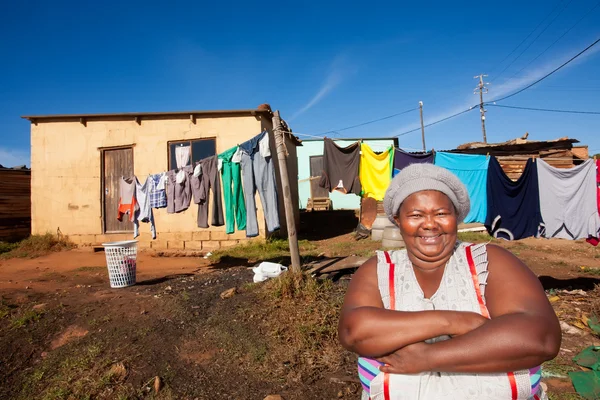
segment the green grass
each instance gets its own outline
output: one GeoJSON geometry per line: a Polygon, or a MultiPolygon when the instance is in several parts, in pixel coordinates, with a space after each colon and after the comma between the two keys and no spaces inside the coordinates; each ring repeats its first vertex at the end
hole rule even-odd
{"type": "Polygon", "coordinates": [[[18,245],[18,243],[12,243],[4,242],[0,242],[0,254],[3,254],[11,251],[17,247],[18,245]]]}
{"type": "MultiPolygon", "coordinates": [[[[256,262],[268,260],[272,260],[280,258],[290,257],[288,240],[278,239],[265,240],[267,241],[254,240],[246,244],[243,244],[220,250],[215,251],[211,256],[211,261],[215,262],[219,262],[227,257],[241,259],[245,259],[251,262],[256,262]]],[[[317,246],[307,240],[299,240],[299,249],[302,256],[316,256],[318,252],[317,246]]]]}
{"type": "Polygon", "coordinates": [[[600,268],[585,267],[581,267],[581,272],[592,275],[600,276],[600,268]]]}
{"type": "Polygon", "coordinates": [[[492,237],[486,232],[474,232],[469,231],[465,232],[458,232],[458,239],[461,241],[475,243],[489,242],[491,240],[493,241],[498,240],[492,237]]]}
{"type": "Polygon", "coordinates": [[[18,315],[14,317],[11,324],[13,328],[20,328],[32,323],[36,322],[40,320],[44,313],[43,311],[33,310],[26,310],[22,315],[18,315]]]}
{"type": "Polygon", "coordinates": [[[107,267],[105,266],[84,266],[76,269],[76,271],[85,272],[103,272],[107,271],[107,267]]]}
{"type": "Polygon", "coordinates": [[[50,233],[47,233],[42,235],[33,235],[15,244],[13,248],[9,251],[2,253],[0,257],[5,259],[12,258],[33,258],[45,255],[49,253],[70,249],[76,247],[73,243],[69,241],[68,237],[55,235],[50,233]]]}

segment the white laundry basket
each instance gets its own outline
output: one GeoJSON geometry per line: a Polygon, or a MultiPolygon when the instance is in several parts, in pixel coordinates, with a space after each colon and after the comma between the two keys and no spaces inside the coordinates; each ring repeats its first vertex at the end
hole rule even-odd
{"type": "Polygon", "coordinates": [[[111,288],[122,288],[136,284],[137,244],[136,240],[103,243],[105,251],[110,283],[111,288]]]}

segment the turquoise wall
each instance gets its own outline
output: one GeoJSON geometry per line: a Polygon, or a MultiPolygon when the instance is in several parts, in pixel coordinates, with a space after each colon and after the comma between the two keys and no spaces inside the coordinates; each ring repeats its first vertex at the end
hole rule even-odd
{"type": "MultiPolygon", "coordinates": [[[[310,178],[310,156],[314,156],[323,155],[323,140],[316,140],[314,141],[303,141],[302,146],[297,147],[299,190],[299,202],[301,210],[306,208],[307,201],[310,196],[310,183],[307,178],[310,178]]],[[[335,210],[348,209],[356,210],[360,208],[360,197],[353,194],[345,194],[335,191],[329,194],[331,201],[335,210]]],[[[394,146],[394,139],[383,139],[368,140],[366,139],[362,141],[372,147],[374,151],[378,152],[383,151],[389,146],[394,146]]],[[[340,147],[346,147],[357,141],[355,140],[335,140],[334,142],[340,147]]]]}

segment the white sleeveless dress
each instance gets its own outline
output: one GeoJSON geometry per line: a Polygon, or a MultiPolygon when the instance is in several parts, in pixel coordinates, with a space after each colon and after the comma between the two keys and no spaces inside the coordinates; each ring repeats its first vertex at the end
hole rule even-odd
{"type": "MultiPolygon", "coordinates": [[[[473,245],[458,242],[455,251],[445,268],[439,288],[431,298],[426,299],[416,278],[406,250],[378,252],[378,283],[384,307],[401,311],[447,310],[475,312],[488,317],[484,294],[488,274],[487,250],[485,244],[473,245]],[[395,305],[391,305],[390,286],[395,287],[394,294],[395,305]],[[390,275],[390,264],[388,260],[393,264],[393,271],[390,275]]],[[[370,382],[370,394],[365,390],[362,395],[362,400],[476,400],[487,399],[492,400],[529,399],[544,400],[548,398],[539,384],[542,371],[538,368],[507,373],[474,374],[426,372],[413,375],[391,374],[378,373],[370,382]],[[388,375],[388,389],[384,390],[384,375],[388,375]]],[[[451,340],[449,336],[441,336],[426,341],[430,343],[443,340],[451,340]]]]}

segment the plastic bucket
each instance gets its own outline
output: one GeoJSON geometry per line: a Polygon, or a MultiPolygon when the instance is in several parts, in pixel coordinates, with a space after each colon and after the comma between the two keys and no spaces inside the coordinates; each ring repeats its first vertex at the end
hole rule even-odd
{"type": "Polygon", "coordinates": [[[111,288],[121,288],[135,285],[136,281],[137,247],[137,240],[130,240],[128,241],[123,241],[103,243],[105,251],[109,276],[110,284],[111,288]]]}

